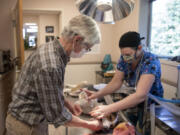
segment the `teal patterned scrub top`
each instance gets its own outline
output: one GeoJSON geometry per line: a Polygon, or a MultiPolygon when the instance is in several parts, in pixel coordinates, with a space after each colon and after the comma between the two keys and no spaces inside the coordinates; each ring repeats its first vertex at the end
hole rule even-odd
{"type": "Polygon", "coordinates": [[[141,75],[146,74],[153,74],[155,76],[155,80],[151,88],[150,93],[156,96],[163,97],[163,88],[161,82],[161,65],[159,60],[157,56],[149,52],[144,51],[143,50],[144,54],[140,62],[137,67],[134,71],[130,68],[131,66],[131,64],[129,64],[124,61],[122,56],[121,55],[119,62],[118,60],[117,68],[119,71],[124,72],[125,76],[124,75],[124,80],[129,86],[130,87],[135,87],[136,78],[137,78],[137,82],[141,75]],[[139,77],[137,77],[137,75],[139,72],[139,77]]]}

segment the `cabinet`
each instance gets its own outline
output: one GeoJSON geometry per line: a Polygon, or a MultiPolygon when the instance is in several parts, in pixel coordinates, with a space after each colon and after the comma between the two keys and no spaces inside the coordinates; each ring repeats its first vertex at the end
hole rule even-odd
{"type": "Polygon", "coordinates": [[[106,83],[106,84],[110,82],[113,77],[113,75],[111,76],[105,76],[104,72],[100,71],[96,71],[95,74],[96,72],[96,84],[102,83],[106,83]]]}
{"type": "Polygon", "coordinates": [[[14,84],[15,78],[15,70],[14,72],[13,70],[5,74],[1,75],[0,76],[0,135],[3,135],[5,131],[5,120],[8,108],[8,106],[11,100],[11,92],[14,84]]]}

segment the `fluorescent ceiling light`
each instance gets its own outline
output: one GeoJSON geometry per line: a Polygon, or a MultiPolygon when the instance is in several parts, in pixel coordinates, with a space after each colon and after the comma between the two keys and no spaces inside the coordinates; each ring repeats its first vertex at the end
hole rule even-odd
{"type": "Polygon", "coordinates": [[[35,23],[25,23],[25,25],[32,26],[37,26],[37,24],[35,23]]]}

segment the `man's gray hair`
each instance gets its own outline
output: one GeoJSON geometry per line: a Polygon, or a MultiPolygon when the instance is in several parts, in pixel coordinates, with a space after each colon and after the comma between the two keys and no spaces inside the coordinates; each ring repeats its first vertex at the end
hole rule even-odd
{"type": "Polygon", "coordinates": [[[83,15],[78,15],[80,16],[77,16],[71,19],[66,27],[65,26],[61,35],[63,35],[61,36],[69,40],[74,39],[72,38],[76,35],[78,35],[84,38],[84,43],[89,43],[87,44],[94,45],[100,43],[101,39],[101,36],[99,28],[96,22],[91,18],[87,16],[83,15]]]}

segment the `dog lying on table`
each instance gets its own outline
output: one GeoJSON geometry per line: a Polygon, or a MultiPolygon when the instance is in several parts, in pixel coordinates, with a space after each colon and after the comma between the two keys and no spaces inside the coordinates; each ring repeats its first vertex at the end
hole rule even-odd
{"type": "MultiPolygon", "coordinates": [[[[87,135],[135,135],[135,130],[134,125],[133,127],[130,123],[124,122],[123,122],[117,125],[118,121],[118,115],[116,114],[111,114],[109,117],[105,118],[104,117],[101,121],[104,128],[100,131],[98,131],[92,134],[84,134],[87,135]]],[[[97,101],[93,100],[91,101],[87,101],[87,95],[83,90],[79,95],[79,100],[75,103],[78,103],[81,107],[83,111],[83,113],[88,114],[89,114],[90,111],[92,111],[92,109],[98,105],[97,101]]]]}

